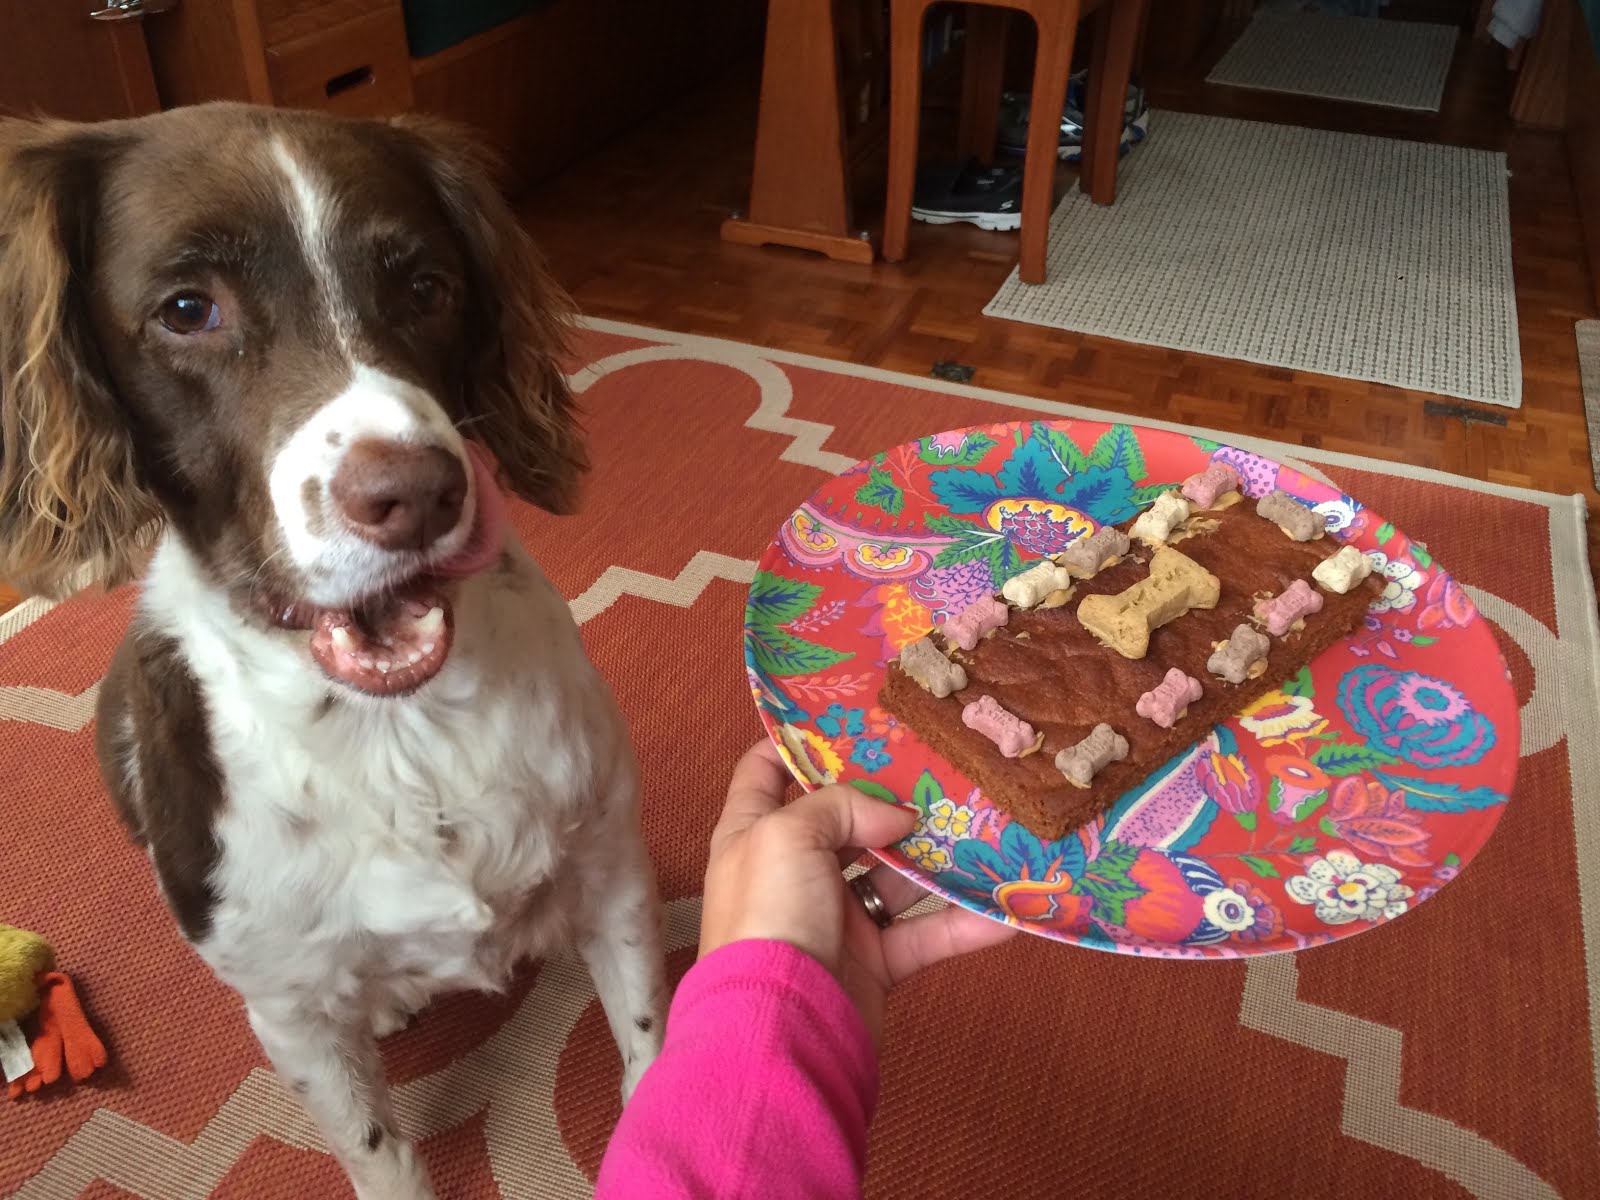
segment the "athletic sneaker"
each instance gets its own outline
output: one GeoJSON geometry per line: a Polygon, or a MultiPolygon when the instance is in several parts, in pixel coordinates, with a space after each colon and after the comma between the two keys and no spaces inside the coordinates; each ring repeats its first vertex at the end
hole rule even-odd
{"type": "MultiPolygon", "coordinates": [[[[1087,90],[1087,71],[1081,70],[1071,76],[1063,115],[1061,119],[1058,155],[1063,161],[1076,161],[1081,157],[1084,132],[1084,107],[1087,90]]],[[[1025,153],[1029,122],[1030,98],[1027,93],[1003,93],[997,142],[1000,153],[1021,156],[1025,153]]],[[[1149,110],[1145,91],[1137,81],[1130,81],[1125,107],[1124,123],[1120,141],[1120,153],[1126,154],[1131,147],[1144,139],[1148,130],[1149,110]]]]}
{"type": "Polygon", "coordinates": [[[1021,222],[1022,170],[1019,166],[982,167],[974,162],[963,166],[926,167],[918,171],[911,216],[920,221],[936,224],[970,222],[986,230],[1016,230],[1021,222]]]}

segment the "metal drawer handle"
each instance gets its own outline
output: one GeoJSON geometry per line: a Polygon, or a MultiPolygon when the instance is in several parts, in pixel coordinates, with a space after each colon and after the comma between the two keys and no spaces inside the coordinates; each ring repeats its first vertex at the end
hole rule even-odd
{"type": "Polygon", "coordinates": [[[99,21],[122,21],[167,11],[176,6],[177,0],[102,0],[104,7],[92,10],[88,15],[93,19],[99,21]]]}

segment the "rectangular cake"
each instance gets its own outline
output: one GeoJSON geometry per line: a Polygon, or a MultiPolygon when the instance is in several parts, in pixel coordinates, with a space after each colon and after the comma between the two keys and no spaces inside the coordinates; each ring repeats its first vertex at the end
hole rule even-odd
{"type": "Polygon", "coordinates": [[[1074,578],[1070,597],[1059,590],[1026,608],[985,599],[978,628],[1005,618],[964,650],[947,633],[967,640],[971,619],[940,627],[889,665],[880,701],[934,750],[967,775],[990,799],[1041,838],[1054,839],[1093,819],[1179,752],[1283,682],[1356,627],[1382,587],[1355,552],[1313,574],[1341,545],[1325,535],[1301,542],[1277,521],[1309,516],[1320,531],[1321,518],[1303,507],[1280,514],[1274,503],[1296,503],[1280,492],[1263,505],[1231,493],[1216,508],[1184,514],[1168,531],[1143,513],[1128,550],[1088,578],[1074,578]],[[1258,605],[1287,593],[1289,602],[1320,597],[1321,605],[1274,635],[1258,605]],[[1057,755],[1082,743],[1101,726],[1110,726],[1068,759],[1089,755],[1093,773],[1074,761],[1058,766],[1057,755]],[[1020,754],[1015,725],[1007,726],[1010,739],[995,732],[991,719],[1022,722],[1032,741],[1020,754]],[[1331,568],[1356,563],[1355,577],[1329,586],[1331,568]],[[1229,642],[1249,663],[1227,664],[1229,642]],[[1104,753],[1114,743],[1122,758],[1104,753]],[[927,687],[931,662],[936,686],[927,687]]]}

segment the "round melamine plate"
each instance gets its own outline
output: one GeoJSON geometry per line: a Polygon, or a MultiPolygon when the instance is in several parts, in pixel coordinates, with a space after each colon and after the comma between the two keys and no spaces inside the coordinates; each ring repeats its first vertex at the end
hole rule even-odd
{"type": "Polygon", "coordinates": [[[1307,948],[1384,924],[1432,896],[1474,857],[1499,820],[1514,780],[1520,739],[1518,706],[1496,640],[1468,597],[1420,543],[1337,490],[1257,455],[1168,431],[1081,421],[1031,421],[941,433],[879,454],[826,483],[789,518],[763,557],[750,591],[744,637],[749,680],[763,720],[796,777],[827,775],[878,796],[915,805],[921,817],[913,835],[877,856],[951,902],[1050,938],[1131,954],[1218,958],[1307,948]],[[1042,842],[1001,811],[877,702],[886,664],[903,646],[1026,566],[1106,524],[1118,524],[1212,460],[1236,467],[1251,498],[1278,487],[1317,509],[1333,539],[1360,547],[1387,584],[1361,628],[1122,797],[1100,820],[1055,842],[1042,842]]]}

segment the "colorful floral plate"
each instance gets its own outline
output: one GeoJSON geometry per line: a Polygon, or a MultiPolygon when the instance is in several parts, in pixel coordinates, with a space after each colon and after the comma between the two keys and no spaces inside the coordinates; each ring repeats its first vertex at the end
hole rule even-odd
{"type": "Polygon", "coordinates": [[[760,563],[746,608],[745,653],[751,685],[764,721],[798,779],[793,745],[813,769],[881,797],[913,803],[922,817],[912,836],[878,856],[947,899],[1043,936],[1124,953],[1181,957],[1226,957],[1305,948],[1374,927],[1433,895],[1475,855],[1493,830],[1513,785],[1520,739],[1518,706],[1496,640],[1468,597],[1418,542],[1329,486],[1263,458],[1197,438],[1135,426],[1037,420],[943,433],[881,453],[828,482],[790,517],[760,563]],[[1125,795],[1097,824],[1046,844],[1012,821],[876,702],[885,664],[901,647],[1042,555],[1058,552],[1102,523],[1118,523],[1213,459],[1236,467],[1253,498],[1277,486],[1316,508],[1333,537],[1359,546],[1387,582],[1363,627],[1125,795]]]}

